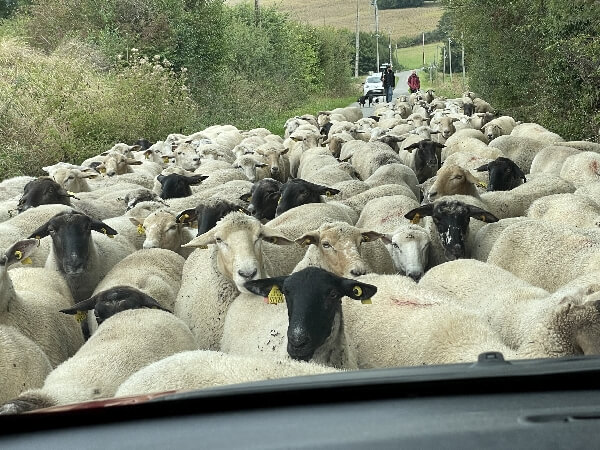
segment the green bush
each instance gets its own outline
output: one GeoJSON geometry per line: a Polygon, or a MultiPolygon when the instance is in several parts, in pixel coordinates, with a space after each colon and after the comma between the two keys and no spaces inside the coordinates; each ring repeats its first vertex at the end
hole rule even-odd
{"type": "Polygon", "coordinates": [[[466,63],[469,72],[471,89],[477,92],[502,111],[523,120],[538,122],[568,139],[600,139],[598,128],[600,120],[600,9],[596,1],[576,0],[571,2],[516,0],[509,2],[500,2],[489,0],[444,0],[451,16],[451,34],[457,40],[464,31],[466,63]]]}

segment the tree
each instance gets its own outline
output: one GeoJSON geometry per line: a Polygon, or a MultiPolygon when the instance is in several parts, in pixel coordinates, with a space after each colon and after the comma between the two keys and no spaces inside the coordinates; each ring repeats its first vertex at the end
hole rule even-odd
{"type": "Polygon", "coordinates": [[[424,0],[378,0],[378,9],[395,9],[415,7],[419,7],[424,4],[424,0]]]}

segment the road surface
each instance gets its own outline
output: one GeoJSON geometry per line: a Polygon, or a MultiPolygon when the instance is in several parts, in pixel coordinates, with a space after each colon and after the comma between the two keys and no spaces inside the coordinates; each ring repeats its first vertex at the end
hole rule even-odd
{"type": "MultiPolygon", "coordinates": [[[[409,71],[395,72],[396,77],[397,77],[395,89],[393,93],[393,99],[401,95],[408,94],[408,89],[407,80],[413,70],[407,70],[409,71]]],[[[363,117],[367,117],[373,115],[375,104],[371,107],[367,107],[361,108],[363,111],[363,117]]],[[[358,102],[355,102],[349,106],[360,106],[358,102]]],[[[380,97],[380,101],[385,100],[385,97],[380,97]]]]}

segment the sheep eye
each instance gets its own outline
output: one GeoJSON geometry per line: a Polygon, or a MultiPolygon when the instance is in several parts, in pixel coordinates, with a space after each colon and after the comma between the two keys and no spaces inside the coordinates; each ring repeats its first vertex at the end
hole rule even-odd
{"type": "Polygon", "coordinates": [[[461,180],[463,178],[462,175],[457,175],[459,176],[455,176],[454,179],[459,180],[461,180]]]}
{"type": "Polygon", "coordinates": [[[168,230],[169,231],[175,230],[177,227],[177,225],[173,225],[169,227],[168,230]]]}
{"type": "Polygon", "coordinates": [[[74,176],[72,175],[67,178],[69,180],[73,180],[74,178],[74,176]]]}
{"type": "Polygon", "coordinates": [[[328,242],[323,242],[322,245],[323,248],[330,248],[332,247],[330,243],[328,242]]]}
{"type": "Polygon", "coordinates": [[[217,237],[216,239],[215,237],[215,242],[217,243],[221,243],[223,242],[221,238],[217,237]]]}
{"type": "Polygon", "coordinates": [[[397,243],[394,243],[392,244],[394,248],[399,249],[399,247],[397,243]]]}
{"type": "Polygon", "coordinates": [[[332,290],[328,293],[327,297],[330,299],[335,299],[339,296],[338,295],[336,290],[332,290]]]}

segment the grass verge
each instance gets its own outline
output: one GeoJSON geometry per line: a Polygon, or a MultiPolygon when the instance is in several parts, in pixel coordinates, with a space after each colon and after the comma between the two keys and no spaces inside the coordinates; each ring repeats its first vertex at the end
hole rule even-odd
{"type": "MultiPolygon", "coordinates": [[[[421,45],[396,49],[396,58],[399,64],[408,69],[415,69],[423,66],[423,46],[421,45]]],[[[439,46],[444,44],[439,42],[437,43],[432,43],[424,45],[425,59],[425,65],[429,65],[435,58],[438,45],[439,46]]]]}
{"type": "Polygon", "coordinates": [[[462,73],[453,73],[453,78],[452,83],[447,73],[444,80],[442,80],[442,73],[437,73],[435,79],[431,81],[427,72],[423,71],[417,72],[421,82],[421,90],[434,89],[436,96],[442,96],[448,98],[452,98],[461,97],[463,92],[469,89],[469,80],[468,73],[463,83],[462,73]]]}

